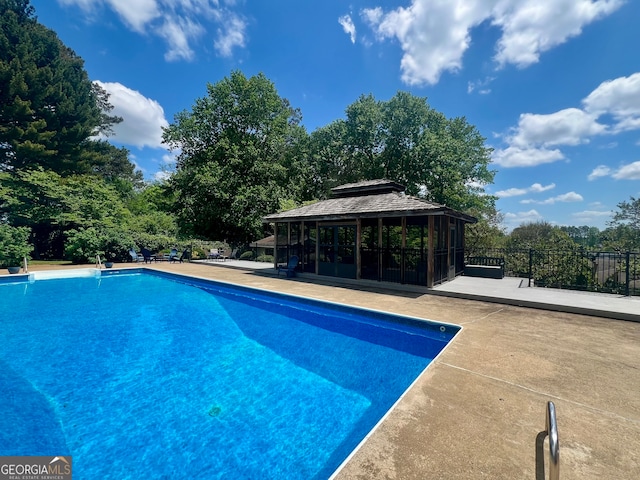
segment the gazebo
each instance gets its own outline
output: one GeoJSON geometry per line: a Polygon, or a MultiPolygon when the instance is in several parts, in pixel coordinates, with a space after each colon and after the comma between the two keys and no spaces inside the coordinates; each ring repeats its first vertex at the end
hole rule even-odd
{"type": "Polygon", "coordinates": [[[332,189],[332,198],[302,207],[266,216],[262,221],[275,224],[275,265],[286,263],[291,256],[297,255],[300,262],[297,270],[314,274],[355,279],[363,279],[422,285],[431,287],[462,273],[464,268],[464,228],[466,223],[476,223],[475,218],[447,207],[405,194],[405,187],[395,182],[382,179],[342,185],[332,189]]]}

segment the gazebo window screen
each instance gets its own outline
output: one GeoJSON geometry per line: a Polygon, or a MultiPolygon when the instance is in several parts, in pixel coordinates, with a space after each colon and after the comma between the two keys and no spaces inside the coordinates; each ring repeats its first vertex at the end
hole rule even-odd
{"type": "Polygon", "coordinates": [[[305,222],[304,226],[303,245],[304,243],[303,262],[303,268],[305,272],[315,273],[316,269],[316,251],[317,231],[316,222],[305,222]]]}
{"type": "Polygon", "coordinates": [[[441,216],[434,218],[434,284],[438,284],[448,279],[449,261],[448,263],[449,253],[448,237],[449,233],[449,217],[441,216]]]}
{"type": "Polygon", "coordinates": [[[399,216],[398,217],[384,218],[382,224],[382,247],[381,251],[382,275],[382,280],[397,283],[402,283],[403,254],[402,243],[402,220],[399,216]]]}
{"type": "Polygon", "coordinates": [[[368,218],[361,221],[361,242],[360,246],[361,264],[361,278],[372,280],[379,280],[379,261],[378,234],[378,218],[368,218]]]}
{"type": "Polygon", "coordinates": [[[404,255],[404,283],[422,285],[426,285],[427,279],[427,262],[428,240],[428,217],[408,217],[406,223],[406,237],[404,255]]]}
{"type": "Polygon", "coordinates": [[[289,244],[288,223],[282,222],[278,222],[275,229],[276,231],[276,262],[279,264],[285,264],[288,262],[289,254],[289,244]]]}

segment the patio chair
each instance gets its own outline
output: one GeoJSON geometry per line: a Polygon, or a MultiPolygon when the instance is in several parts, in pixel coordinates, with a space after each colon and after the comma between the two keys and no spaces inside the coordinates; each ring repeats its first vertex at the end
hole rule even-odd
{"type": "Polygon", "coordinates": [[[208,254],[207,253],[207,258],[210,259],[216,260],[220,258],[221,256],[221,254],[218,248],[211,248],[208,254]]]}
{"type": "Polygon", "coordinates": [[[168,259],[169,261],[169,262],[173,263],[173,262],[178,260],[178,250],[174,248],[170,251],[168,259]]]}
{"type": "Polygon", "coordinates": [[[289,260],[286,266],[284,265],[279,265],[277,268],[278,277],[280,274],[283,270],[288,278],[296,276],[295,268],[297,267],[299,261],[298,256],[293,255],[289,260]]]}
{"type": "Polygon", "coordinates": [[[143,262],[144,260],[143,256],[140,255],[136,253],[135,248],[134,250],[133,248],[129,250],[129,254],[131,258],[133,263],[143,262]]]}
{"type": "Polygon", "coordinates": [[[185,249],[180,256],[181,257],[177,257],[177,252],[176,250],[176,255],[172,256],[170,256],[170,261],[171,263],[176,262],[183,263],[183,260],[189,260],[190,256],[189,251],[188,249],[185,249]]]}
{"type": "Polygon", "coordinates": [[[148,249],[142,248],[141,253],[143,257],[145,263],[151,263],[152,261],[156,261],[156,256],[151,253],[148,249]]]}

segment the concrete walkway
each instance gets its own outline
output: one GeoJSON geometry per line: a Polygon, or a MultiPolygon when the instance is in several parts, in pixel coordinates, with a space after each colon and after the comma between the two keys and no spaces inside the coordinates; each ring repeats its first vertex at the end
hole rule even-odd
{"type": "Polygon", "coordinates": [[[640,297],[615,295],[610,294],[546,288],[528,287],[528,280],[509,277],[501,279],[489,279],[460,276],[452,281],[445,283],[434,288],[434,292],[459,298],[487,301],[493,301],[498,303],[559,311],[635,321],[640,321],[640,297]]]}
{"type": "Polygon", "coordinates": [[[335,479],[527,479],[536,480],[543,478],[536,462],[536,438],[545,426],[545,403],[550,400],[556,404],[560,442],[560,476],[561,480],[608,479],[640,479],[640,323],[613,319],[605,307],[633,314],[637,299],[594,297],[590,294],[517,287],[506,281],[460,278],[428,293],[410,288],[400,289],[378,283],[353,285],[335,282],[331,278],[275,276],[273,268],[251,269],[226,261],[217,265],[157,263],[149,268],[362,307],[462,325],[463,330],[419,378],[337,474],[335,479]],[[587,306],[590,315],[551,310],[554,295],[561,306],[587,306]],[[514,302],[541,301],[544,308],[515,307],[514,302]],[[482,294],[484,301],[449,297],[482,294]],[[482,281],[482,285],[466,283],[470,280],[482,281]],[[517,298],[523,294],[543,296],[517,298]]]}

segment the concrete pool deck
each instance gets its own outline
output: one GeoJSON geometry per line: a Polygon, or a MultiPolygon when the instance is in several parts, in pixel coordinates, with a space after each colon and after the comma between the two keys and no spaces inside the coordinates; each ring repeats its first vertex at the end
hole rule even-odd
{"type": "MultiPolygon", "coordinates": [[[[243,267],[235,261],[201,264],[151,264],[146,267],[259,288],[461,325],[464,330],[425,372],[337,475],[337,479],[539,479],[535,458],[536,436],[544,429],[546,401],[552,400],[556,406],[559,434],[561,479],[640,479],[640,323],[613,319],[606,308],[640,316],[640,301],[621,297],[551,291],[553,295],[534,297],[540,308],[514,306],[530,297],[512,299],[506,284],[485,283],[485,292],[456,280],[442,286],[445,291],[426,293],[417,289],[393,290],[384,284],[345,285],[325,279],[275,277],[272,268],[262,271],[244,268],[213,268],[209,266],[243,267]],[[589,315],[554,311],[553,302],[570,304],[574,301],[588,309],[589,315]],[[447,295],[475,295],[483,301],[447,295]]],[[[518,290],[534,291],[547,289],[522,288],[518,290]]],[[[45,268],[34,266],[33,271],[45,268]]]]}

